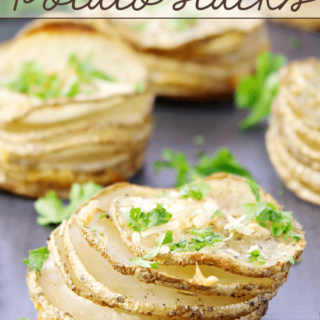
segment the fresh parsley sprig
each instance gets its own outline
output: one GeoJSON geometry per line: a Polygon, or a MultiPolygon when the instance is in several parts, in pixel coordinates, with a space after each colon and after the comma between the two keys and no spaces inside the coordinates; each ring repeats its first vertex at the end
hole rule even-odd
{"type": "Polygon", "coordinates": [[[173,169],[177,172],[176,183],[176,187],[179,187],[196,179],[202,178],[218,172],[224,172],[252,179],[252,176],[246,168],[242,166],[228,148],[220,148],[212,157],[205,154],[201,155],[198,163],[192,167],[187,157],[184,153],[175,151],[170,149],[164,149],[162,153],[162,161],[157,161],[153,163],[154,171],[159,172],[165,169],[173,169]]]}
{"type": "Polygon", "coordinates": [[[26,266],[31,268],[35,270],[39,275],[41,278],[41,269],[43,265],[44,262],[47,261],[48,258],[50,253],[45,247],[41,247],[41,248],[30,251],[29,252],[29,259],[25,259],[25,257],[22,261],[26,266]]]}
{"type": "Polygon", "coordinates": [[[151,227],[158,226],[165,224],[172,218],[172,214],[165,209],[161,203],[157,203],[157,207],[154,209],[146,213],[141,210],[141,208],[131,208],[129,212],[125,214],[128,220],[127,225],[135,231],[144,231],[151,228],[151,227]]]}
{"type": "Polygon", "coordinates": [[[236,90],[235,101],[236,106],[240,109],[251,109],[251,113],[245,119],[240,122],[240,128],[243,130],[247,130],[260,122],[267,117],[268,117],[271,111],[271,106],[280,86],[278,74],[279,69],[283,67],[286,63],[286,57],[280,54],[273,54],[269,52],[261,52],[257,59],[257,69],[255,74],[253,75],[246,76],[240,81],[236,90]]]}
{"type": "Polygon", "coordinates": [[[205,246],[212,245],[216,242],[220,242],[224,240],[224,237],[220,235],[215,233],[212,229],[208,228],[203,229],[199,230],[193,227],[189,231],[191,235],[195,235],[189,240],[187,240],[186,235],[182,237],[179,242],[175,243],[171,243],[168,245],[171,251],[179,252],[194,251],[198,251],[205,247],[205,246]]]}
{"type": "Polygon", "coordinates": [[[46,196],[39,199],[34,202],[35,210],[41,215],[37,219],[37,223],[42,226],[52,224],[59,224],[64,220],[69,219],[71,215],[76,209],[80,205],[86,201],[95,194],[102,189],[102,187],[92,182],[88,182],[88,183],[81,185],[77,183],[73,184],[69,196],[69,204],[65,206],[62,200],[58,198],[58,197],[55,191],[49,191],[46,196]]]}
{"type": "Polygon", "coordinates": [[[259,250],[254,250],[250,252],[245,252],[243,253],[248,254],[250,255],[248,259],[249,262],[251,263],[258,262],[260,266],[261,265],[266,264],[265,259],[261,254],[259,250]]]}
{"type": "Polygon", "coordinates": [[[171,243],[173,240],[173,235],[172,231],[166,231],[166,232],[162,234],[156,239],[157,247],[156,247],[143,257],[135,257],[131,259],[130,258],[131,264],[132,263],[140,267],[150,268],[159,269],[158,262],[146,261],[155,258],[160,252],[162,245],[167,243],[171,243]]]}
{"type": "Polygon", "coordinates": [[[242,209],[243,207],[243,214],[246,215],[246,220],[250,220],[255,219],[259,224],[261,226],[270,230],[273,237],[278,237],[284,235],[286,241],[288,237],[292,237],[296,241],[302,237],[299,234],[291,233],[296,231],[292,225],[292,212],[286,211],[282,211],[278,210],[274,204],[260,201],[260,192],[259,194],[260,186],[256,183],[247,179],[246,181],[251,190],[254,195],[257,202],[255,203],[244,203],[242,209]]]}

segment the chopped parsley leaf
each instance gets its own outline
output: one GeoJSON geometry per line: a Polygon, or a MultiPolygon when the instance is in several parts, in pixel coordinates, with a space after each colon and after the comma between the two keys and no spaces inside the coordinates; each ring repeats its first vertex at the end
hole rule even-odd
{"type": "Polygon", "coordinates": [[[261,255],[260,251],[256,250],[251,251],[253,252],[245,252],[243,253],[248,254],[250,255],[249,260],[250,263],[259,262],[259,265],[261,265],[265,264],[265,258],[261,255]]]}
{"type": "Polygon", "coordinates": [[[145,260],[141,257],[135,257],[131,259],[130,260],[131,263],[140,267],[146,268],[150,268],[159,269],[159,264],[158,262],[154,262],[145,260]]]}
{"type": "Polygon", "coordinates": [[[84,227],[91,230],[94,232],[97,232],[97,230],[90,227],[84,227]]]}
{"type": "Polygon", "coordinates": [[[260,195],[258,200],[257,192],[258,186],[255,182],[255,185],[251,185],[251,189],[257,201],[256,203],[244,203],[242,208],[247,221],[255,218],[261,227],[268,228],[271,232],[273,237],[278,237],[284,234],[285,240],[289,237],[293,237],[294,241],[298,241],[301,237],[299,234],[291,233],[295,230],[292,225],[292,212],[286,211],[282,211],[278,210],[274,204],[266,202],[260,202],[260,195]],[[267,221],[269,223],[267,226],[267,221]]]}
{"type": "Polygon", "coordinates": [[[290,262],[292,264],[290,265],[295,265],[295,262],[293,256],[287,256],[289,257],[285,257],[284,260],[286,260],[290,262]]]}
{"type": "Polygon", "coordinates": [[[223,212],[219,211],[221,210],[216,210],[212,216],[209,218],[214,219],[217,215],[220,219],[221,218],[224,216],[223,212]]]}
{"type": "Polygon", "coordinates": [[[198,182],[194,181],[194,182],[187,183],[180,187],[179,188],[181,194],[181,198],[185,199],[189,197],[191,197],[196,200],[200,200],[207,195],[210,190],[210,186],[202,181],[198,182]]]}
{"type": "Polygon", "coordinates": [[[65,220],[69,219],[71,215],[76,209],[80,205],[86,201],[103,188],[102,187],[92,182],[91,182],[81,185],[77,183],[73,184],[69,196],[70,200],[68,205],[64,206],[63,201],[59,199],[54,191],[49,191],[46,196],[39,199],[34,202],[35,210],[41,215],[37,219],[37,223],[43,226],[51,224],[58,224],[65,220]]]}
{"type": "Polygon", "coordinates": [[[149,253],[142,257],[135,257],[129,260],[136,265],[141,267],[159,269],[158,262],[154,262],[146,261],[152,259],[158,255],[161,249],[162,244],[169,243],[173,242],[173,235],[172,231],[166,231],[166,232],[160,235],[156,240],[156,241],[158,245],[152,250],[149,253]]]}
{"type": "Polygon", "coordinates": [[[106,213],[102,213],[99,217],[99,219],[103,219],[103,218],[107,217],[108,214],[106,213]]]}
{"type": "Polygon", "coordinates": [[[240,128],[243,130],[249,129],[259,123],[269,115],[271,111],[271,105],[278,91],[280,86],[278,74],[279,69],[286,64],[286,57],[280,54],[273,54],[269,52],[261,52],[257,59],[257,70],[255,74],[246,76],[242,78],[237,87],[235,98],[235,104],[240,109],[251,109],[251,113],[245,119],[240,122],[240,128]]]}
{"type": "Polygon", "coordinates": [[[247,184],[250,188],[257,202],[260,202],[260,185],[258,184],[254,181],[250,179],[246,179],[246,182],[247,184]]]}
{"type": "Polygon", "coordinates": [[[45,247],[41,247],[41,248],[30,251],[29,252],[29,259],[23,259],[22,261],[26,266],[31,268],[35,270],[39,275],[41,278],[41,269],[43,265],[44,262],[48,259],[50,252],[45,247]]]}
{"type": "Polygon", "coordinates": [[[188,242],[187,237],[183,236],[178,243],[171,243],[170,242],[169,247],[171,251],[181,252],[190,251],[198,251],[205,247],[206,246],[211,245],[216,242],[220,242],[225,238],[214,232],[210,228],[206,228],[201,230],[199,230],[195,228],[190,228],[189,233],[194,236],[188,242]]]}
{"type": "Polygon", "coordinates": [[[60,77],[56,74],[46,74],[37,66],[35,61],[31,61],[22,63],[20,71],[16,78],[5,86],[12,91],[22,93],[39,98],[39,99],[46,100],[58,97],[60,94],[62,84],[60,77]]]}
{"type": "MultiPolygon", "coordinates": [[[[86,84],[91,84],[94,79],[111,82],[116,82],[115,78],[110,76],[102,71],[94,68],[91,62],[92,58],[92,53],[82,60],[80,60],[75,54],[71,54],[68,59],[67,72],[71,72],[75,73],[77,79],[73,83],[65,85],[61,76],[57,73],[46,74],[41,68],[37,66],[35,61],[26,62],[22,63],[21,68],[16,78],[9,83],[5,85],[9,90],[16,92],[23,93],[27,95],[36,97],[42,100],[47,100],[63,96],[70,98],[74,97],[82,91],[82,86],[86,84]]],[[[93,93],[87,90],[87,94],[93,93]]]]}
{"type": "Polygon", "coordinates": [[[170,149],[164,149],[162,155],[162,161],[158,161],[153,164],[155,172],[158,172],[169,168],[173,169],[177,172],[176,183],[176,187],[179,187],[194,180],[208,176],[214,173],[223,172],[241,176],[247,178],[252,179],[252,176],[248,170],[242,166],[228,148],[220,148],[212,157],[202,153],[199,160],[195,166],[191,166],[185,154],[181,152],[177,152],[170,149]]]}
{"type": "Polygon", "coordinates": [[[143,93],[146,89],[145,85],[142,83],[137,83],[135,86],[135,91],[138,93],[143,93]]]}
{"type": "Polygon", "coordinates": [[[158,203],[156,208],[146,213],[141,210],[141,208],[131,208],[129,213],[127,213],[128,223],[126,224],[135,231],[144,231],[152,227],[162,225],[166,223],[171,219],[172,215],[165,209],[161,203],[158,203]]]}
{"type": "Polygon", "coordinates": [[[193,210],[191,216],[189,220],[190,221],[196,216],[196,212],[194,211],[193,210]]]}

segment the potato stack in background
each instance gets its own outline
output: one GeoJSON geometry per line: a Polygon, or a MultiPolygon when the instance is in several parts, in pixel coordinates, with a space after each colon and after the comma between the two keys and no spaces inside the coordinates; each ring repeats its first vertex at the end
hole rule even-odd
{"type": "Polygon", "coordinates": [[[266,28],[263,20],[203,19],[152,19],[148,20],[138,19],[110,19],[106,22],[114,28],[115,32],[134,48],[149,71],[154,88],[158,95],[174,98],[199,99],[220,98],[233,94],[237,83],[242,76],[254,72],[257,55],[263,50],[268,50],[269,42],[266,28]]]}
{"type": "MultiPolygon", "coordinates": [[[[305,244],[303,228],[296,220],[289,219],[295,229],[297,240],[283,235],[272,236],[269,229],[261,227],[253,219],[239,229],[243,216],[242,207],[244,203],[249,204],[258,196],[253,194],[244,179],[225,174],[217,174],[204,179],[209,188],[205,197],[199,200],[192,198],[182,199],[177,189],[156,189],[124,183],[111,186],[101,191],[77,209],[70,219],[52,232],[48,244],[50,254],[38,273],[33,269],[28,269],[27,280],[30,294],[41,320],[111,320],[209,319],[214,320],[223,319],[258,320],[265,314],[269,300],[275,296],[279,288],[287,279],[291,264],[287,259],[290,255],[292,261],[300,260],[305,244]],[[201,250],[167,251],[163,236],[170,230],[177,236],[186,235],[192,230],[191,226],[200,222],[194,215],[189,219],[193,207],[201,208],[211,215],[218,208],[218,215],[210,218],[210,228],[197,230],[201,234],[205,230],[207,237],[203,239],[211,245],[202,246],[201,250]],[[154,223],[157,215],[171,215],[166,222],[151,227],[145,231],[133,231],[131,221],[125,212],[139,208],[147,213],[146,206],[151,210],[147,214],[151,220],[145,219],[145,223],[154,223]],[[163,239],[154,258],[139,258],[145,254],[138,253],[137,247],[147,253],[153,247],[158,236],[163,239]],[[210,230],[219,231],[214,237],[223,237],[217,242],[210,242],[210,230]],[[150,263],[160,264],[150,269],[150,263]],[[259,253],[250,257],[252,250],[259,253]],[[132,202],[137,203],[132,208],[132,202]]],[[[274,209],[283,210],[272,197],[260,188],[257,206],[267,202],[274,209]]],[[[202,238],[200,234],[197,240],[200,246],[202,238]]],[[[205,218],[205,213],[197,218],[205,218]]]]}
{"type": "Polygon", "coordinates": [[[269,10],[265,5],[265,11],[269,17],[274,18],[270,21],[275,22],[294,28],[309,31],[320,31],[320,22],[319,15],[320,5],[318,1],[313,1],[298,7],[295,0],[289,0],[281,10],[269,10]],[[298,8],[298,11],[292,11],[293,6],[296,10],[298,8]],[[278,17],[280,19],[274,19],[278,17]]]}
{"type": "Polygon", "coordinates": [[[152,133],[152,122],[151,115],[154,96],[147,91],[147,73],[144,66],[136,60],[130,48],[107,33],[101,33],[87,20],[38,20],[29,25],[12,40],[1,47],[0,72],[1,83],[0,92],[0,187],[18,194],[34,197],[43,196],[50,189],[55,189],[60,197],[67,197],[71,185],[75,182],[84,183],[90,181],[103,185],[124,180],[133,175],[142,165],[146,148],[152,133]]]}
{"type": "Polygon", "coordinates": [[[320,94],[320,61],[313,59],[297,61],[290,64],[280,71],[280,90],[273,104],[271,120],[266,139],[267,147],[270,159],[279,175],[283,180],[288,188],[292,190],[297,196],[307,201],[320,205],[320,94]]]}

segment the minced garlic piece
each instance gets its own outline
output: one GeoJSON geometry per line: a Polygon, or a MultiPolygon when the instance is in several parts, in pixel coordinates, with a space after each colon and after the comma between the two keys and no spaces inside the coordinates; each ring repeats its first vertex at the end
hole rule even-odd
{"type": "Polygon", "coordinates": [[[204,277],[204,276],[201,271],[197,263],[196,265],[196,272],[193,278],[190,282],[196,284],[202,285],[205,286],[209,286],[216,282],[220,281],[219,280],[217,277],[213,276],[209,276],[208,278],[204,277]]]}
{"type": "Polygon", "coordinates": [[[140,242],[140,234],[137,232],[133,232],[132,235],[132,241],[135,245],[136,244],[140,242]]]}

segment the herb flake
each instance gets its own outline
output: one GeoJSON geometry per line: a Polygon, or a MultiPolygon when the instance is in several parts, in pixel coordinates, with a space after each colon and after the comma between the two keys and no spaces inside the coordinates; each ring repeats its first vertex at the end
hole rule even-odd
{"type": "Polygon", "coordinates": [[[26,266],[35,270],[41,278],[41,269],[43,265],[44,262],[47,261],[48,258],[50,253],[47,249],[46,247],[41,247],[41,248],[30,251],[29,252],[29,259],[25,259],[25,257],[22,261],[26,266]]]}
{"type": "Polygon", "coordinates": [[[49,191],[46,196],[36,200],[34,204],[35,210],[39,213],[39,217],[37,219],[37,223],[43,226],[51,224],[58,224],[65,220],[69,219],[71,215],[76,209],[80,205],[86,201],[99,191],[103,188],[102,187],[92,182],[91,182],[81,185],[77,183],[73,184],[69,196],[69,204],[65,206],[62,200],[59,199],[55,191],[49,191]]]}

